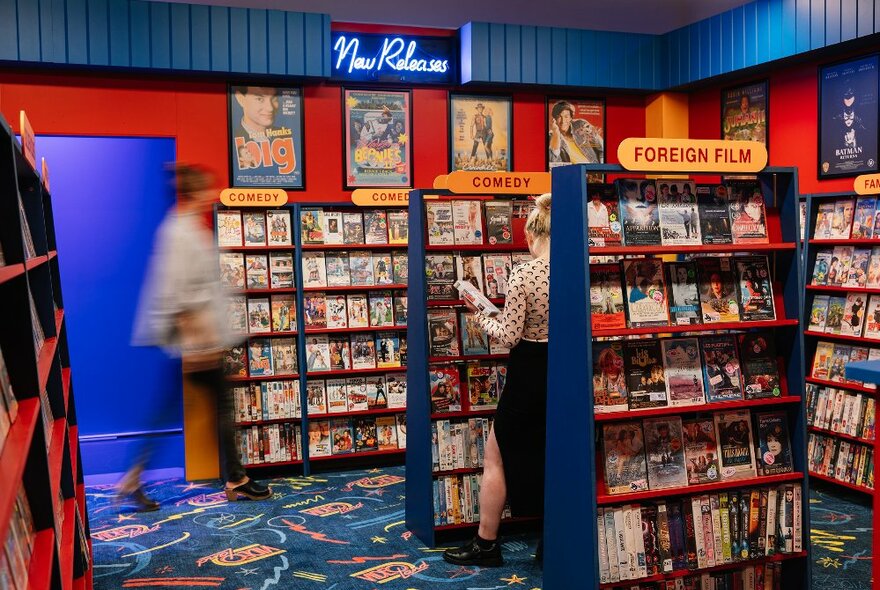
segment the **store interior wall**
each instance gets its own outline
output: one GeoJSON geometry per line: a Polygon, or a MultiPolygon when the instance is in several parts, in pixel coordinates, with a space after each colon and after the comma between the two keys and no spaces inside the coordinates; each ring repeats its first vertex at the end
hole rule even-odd
{"type": "Polygon", "coordinates": [[[182,475],[183,453],[181,396],[182,388],[180,361],[171,359],[157,348],[130,347],[133,321],[155,232],[174,199],[163,164],[175,158],[175,140],[168,138],[140,138],[37,136],[37,154],[51,163],[50,176],[67,331],[70,344],[73,392],[76,405],[84,473],[93,483],[97,474],[111,474],[126,471],[145,439],[151,439],[155,446],[148,467],[157,475],[182,475]]]}

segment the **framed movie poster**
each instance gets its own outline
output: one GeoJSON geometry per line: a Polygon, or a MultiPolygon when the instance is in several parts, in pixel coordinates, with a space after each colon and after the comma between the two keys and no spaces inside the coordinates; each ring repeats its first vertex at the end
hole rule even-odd
{"type": "Polygon", "coordinates": [[[412,187],[411,110],[411,95],[408,91],[357,90],[343,89],[344,111],[345,189],[368,187],[412,187]]]}
{"type": "Polygon", "coordinates": [[[757,141],[763,143],[769,149],[768,125],[769,115],[769,102],[768,83],[766,80],[742,86],[722,90],[721,107],[721,136],[723,140],[757,141]]]}
{"type": "Polygon", "coordinates": [[[565,99],[547,98],[548,129],[546,149],[548,168],[569,164],[589,164],[605,162],[605,101],[600,99],[565,99]]]}
{"type": "Polygon", "coordinates": [[[878,54],[862,58],[820,67],[819,76],[819,179],[839,176],[851,176],[878,171],[878,96],[878,64],[878,54]]]}
{"type": "Polygon", "coordinates": [[[450,171],[512,171],[512,101],[511,97],[450,94],[450,171]]]}
{"type": "Polygon", "coordinates": [[[230,85],[228,90],[230,146],[231,187],[269,187],[295,190],[304,188],[303,161],[303,109],[302,92],[301,88],[230,85]]]}

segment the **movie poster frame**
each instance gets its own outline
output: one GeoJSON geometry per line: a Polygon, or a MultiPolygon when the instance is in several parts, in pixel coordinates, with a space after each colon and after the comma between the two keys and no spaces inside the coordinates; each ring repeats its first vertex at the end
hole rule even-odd
{"type": "Polygon", "coordinates": [[[769,155],[770,148],[770,87],[768,78],[763,78],[746,83],[729,86],[722,88],[720,92],[720,108],[719,131],[719,138],[724,142],[724,129],[725,101],[726,95],[729,91],[741,89],[750,86],[763,85],[765,98],[765,134],[764,145],[769,155]]]}
{"type": "Polygon", "coordinates": [[[299,90],[299,95],[300,151],[298,155],[298,166],[301,171],[301,181],[299,185],[271,185],[249,186],[239,186],[235,184],[236,157],[233,148],[233,123],[232,119],[233,111],[232,101],[234,100],[233,87],[254,85],[255,83],[248,84],[243,82],[228,82],[226,91],[227,97],[227,153],[229,169],[229,187],[246,189],[251,188],[274,188],[289,191],[306,191],[306,162],[305,119],[304,115],[305,97],[303,85],[278,85],[272,84],[268,86],[276,89],[299,90]]]}
{"type": "Polygon", "coordinates": [[[351,86],[342,85],[340,89],[342,125],[341,134],[341,141],[343,149],[343,167],[342,182],[343,190],[348,191],[361,189],[398,188],[415,188],[414,180],[415,168],[413,158],[414,153],[413,146],[413,93],[411,88],[375,87],[366,87],[361,85],[351,86]],[[409,185],[387,185],[365,186],[349,185],[348,180],[348,167],[349,145],[347,141],[347,134],[351,124],[346,114],[346,91],[407,94],[408,98],[408,117],[409,136],[407,144],[409,167],[409,185]]]}
{"type": "MultiPolygon", "coordinates": [[[[550,102],[563,100],[571,102],[574,101],[592,101],[602,103],[602,117],[603,141],[606,147],[604,151],[605,157],[605,161],[596,164],[607,164],[608,160],[607,156],[608,152],[607,145],[607,99],[604,97],[577,97],[569,95],[545,95],[544,122],[544,150],[545,170],[549,172],[552,170],[549,164],[549,132],[550,102]]],[[[604,178],[604,174],[600,175],[604,178]]]]}
{"type": "Polygon", "coordinates": [[[822,168],[822,115],[823,111],[822,90],[822,83],[823,71],[827,68],[838,66],[850,62],[873,57],[878,59],[878,71],[877,108],[877,133],[880,134],[880,53],[876,52],[863,54],[849,57],[845,59],[820,64],[817,68],[817,127],[816,131],[817,137],[816,168],[818,180],[853,177],[865,174],[880,172],[880,140],[878,140],[878,155],[873,169],[849,172],[835,173],[823,173],[822,168]]]}
{"type": "MultiPolygon", "coordinates": [[[[466,97],[470,99],[501,100],[508,102],[509,112],[508,137],[508,172],[514,171],[514,122],[513,109],[514,103],[512,94],[472,93],[449,91],[447,95],[447,139],[448,143],[447,156],[447,169],[449,173],[456,171],[453,169],[454,157],[454,143],[453,139],[454,131],[454,101],[456,97],[466,97]]],[[[495,172],[506,172],[504,171],[492,171],[495,172]]]]}

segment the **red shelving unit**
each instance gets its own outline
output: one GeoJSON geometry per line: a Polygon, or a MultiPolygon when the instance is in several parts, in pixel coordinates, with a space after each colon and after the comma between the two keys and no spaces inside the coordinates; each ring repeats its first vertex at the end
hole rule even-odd
{"type": "Polygon", "coordinates": [[[55,420],[52,429],[52,437],[50,447],[48,451],[51,489],[53,490],[53,494],[57,495],[57,491],[59,490],[64,457],[65,435],[65,430],[67,426],[67,421],[63,417],[55,420]]]}
{"type": "MultiPolygon", "coordinates": [[[[455,307],[464,306],[465,304],[464,300],[458,299],[452,300],[431,300],[427,301],[427,307],[431,308],[436,307],[455,307]]],[[[505,300],[504,298],[491,298],[490,301],[497,306],[498,305],[503,305],[505,300]]]]}
{"type": "Polygon", "coordinates": [[[630,580],[623,582],[617,582],[601,584],[599,587],[603,589],[620,588],[630,588],[634,585],[639,584],[646,584],[706,573],[726,571],[740,569],[746,566],[784,561],[803,558],[807,556],[807,552],[798,552],[800,553],[778,554],[757,559],[745,560],[697,570],[679,570],[667,573],[630,580]]]}
{"type": "Polygon", "coordinates": [[[27,271],[29,271],[38,267],[45,263],[49,260],[49,257],[45,255],[31,258],[25,261],[25,267],[27,271]]]}
{"type": "Polygon", "coordinates": [[[308,378],[318,379],[332,377],[343,377],[382,374],[392,372],[397,372],[406,371],[406,367],[390,367],[386,368],[378,368],[356,369],[343,370],[321,371],[314,371],[307,374],[308,378]]]}
{"type": "Polygon", "coordinates": [[[217,248],[221,252],[248,252],[255,253],[273,251],[283,251],[290,252],[295,250],[296,246],[276,246],[222,246],[217,248]]]}
{"type": "Polygon", "coordinates": [[[381,285],[359,286],[306,287],[302,288],[304,292],[350,292],[373,291],[395,290],[406,289],[408,285],[404,284],[383,284],[381,285]]]}
{"type": "Polygon", "coordinates": [[[277,381],[298,379],[300,374],[294,374],[292,375],[283,375],[261,376],[227,376],[227,380],[231,382],[246,382],[269,381],[277,381]]]}
{"type": "MultiPolygon", "coordinates": [[[[836,246],[868,246],[868,247],[880,245],[880,240],[874,239],[818,239],[810,238],[808,241],[811,247],[836,246]]],[[[823,198],[823,195],[814,195],[814,198],[823,198]]]]}
{"type": "Polygon", "coordinates": [[[236,427],[246,427],[263,425],[276,424],[280,424],[290,422],[300,422],[302,418],[279,418],[281,419],[259,420],[255,421],[251,421],[235,422],[234,425],[236,427]]]}
{"type": "Polygon", "coordinates": [[[848,390],[867,394],[873,396],[877,396],[879,390],[845,382],[829,381],[808,376],[805,382],[817,385],[848,390]]]}
{"type": "Polygon", "coordinates": [[[348,453],[326,456],[310,457],[309,461],[325,461],[340,460],[372,456],[395,455],[403,455],[406,453],[406,449],[393,449],[389,450],[385,450],[367,451],[348,453]]]}
{"type": "MultiPolygon", "coordinates": [[[[622,504],[683,495],[698,495],[711,492],[760,486],[768,486],[787,482],[800,481],[804,479],[804,472],[793,472],[784,474],[722,481],[716,483],[693,485],[681,487],[653,490],[623,494],[612,494],[602,493],[598,494],[598,505],[622,504]]],[[[604,477],[597,474],[599,490],[605,489],[604,477]]]]}
{"type": "Polygon", "coordinates": [[[385,408],[361,411],[351,411],[331,413],[315,414],[311,414],[311,416],[317,419],[328,419],[366,416],[387,415],[402,414],[406,412],[406,407],[401,408],[385,408]]]}
{"type": "Polygon", "coordinates": [[[367,326],[369,327],[345,328],[308,328],[304,331],[306,336],[314,334],[337,334],[388,331],[405,332],[408,328],[405,326],[367,326]]]}
{"type": "Polygon", "coordinates": [[[465,411],[449,412],[437,412],[430,415],[431,420],[479,417],[493,416],[497,410],[493,409],[469,409],[465,411]]]}
{"type": "Polygon", "coordinates": [[[39,387],[40,391],[44,390],[46,386],[55,356],[57,344],[57,338],[53,337],[45,340],[39,354],[38,361],[39,387]]]}
{"type": "Polygon", "coordinates": [[[429,363],[439,363],[462,362],[486,360],[499,360],[506,359],[510,356],[506,353],[501,354],[468,355],[458,356],[451,356],[447,357],[443,356],[437,357],[429,357],[429,363]]]}
{"type": "Polygon", "coordinates": [[[595,422],[603,422],[625,420],[658,416],[711,412],[745,408],[756,408],[786,404],[798,404],[802,402],[802,398],[798,396],[789,396],[785,395],[780,397],[749,400],[737,400],[725,402],[716,402],[699,405],[670,407],[603,413],[595,413],[595,422]]]}
{"type": "Polygon", "coordinates": [[[49,590],[51,583],[52,567],[54,559],[55,545],[55,535],[53,529],[49,528],[37,532],[34,542],[32,555],[28,571],[28,590],[49,590]]]}
{"type": "Polygon", "coordinates": [[[407,250],[407,244],[302,244],[302,251],[335,251],[358,250],[372,250],[376,251],[407,250]]]}
{"type": "Polygon", "coordinates": [[[811,471],[810,474],[810,478],[840,486],[851,490],[856,491],[873,496],[875,491],[874,489],[863,486],[853,484],[811,471]]]}
{"type": "Polygon", "coordinates": [[[18,488],[21,484],[40,409],[40,403],[38,398],[32,398],[19,402],[18,414],[11,426],[6,438],[0,459],[0,473],[5,474],[0,480],[0,539],[6,539],[9,522],[11,518],[18,488]]]}
{"type": "Polygon", "coordinates": [[[681,326],[666,326],[609,330],[593,330],[593,337],[607,337],[641,335],[650,335],[692,333],[739,330],[762,328],[768,329],[784,327],[794,327],[799,326],[799,319],[783,319],[782,320],[727,323],[716,323],[681,326]]]}
{"type": "Polygon", "coordinates": [[[487,244],[471,245],[453,245],[449,246],[429,245],[425,245],[425,252],[469,252],[492,253],[502,253],[523,252],[528,250],[524,241],[515,240],[515,242],[510,244],[499,244],[493,245],[487,244]]]}
{"type": "Polygon", "coordinates": [[[257,463],[245,464],[245,468],[258,467],[274,467],[295,466],[303,464],[303,460],[297,459],[297,460],[277,462],[269,462],[257,463]]]}
{"type": "Polygon", "coordinates": [[[230,291],[230,293],[242,295],[260,295],[287,294],[294,293],[298,290],[294,287],[290,288],[281,288],[259,289],[239,289],[230,291]]]}
{"type": "Polygon", "coordinates": [[[76,501],[73,497],[65,500],[63,505],[64,521],[62,525],[62,529],[61,542],[59,546],[61,571],[62,577],[62,587],[66,590],[72,588],[73,578],[73,557],[75,549],[75,544],[79,541],[74,538],[75,534],[75,505],[76,501]]]}
{"type": "Polygon", "coordinates": [[[297,335],[297,331],[283,331],[279,332],[271,331],[272,332],[251,333],[243,334],[239,334],[241,337],[251,339],[255,338],[274,337],[293,337],[297,335]]]}
{"type": "Polygon", "coordinates": [[[590,248],[590,254],[596,256],[654,256],[666,254],[688,254],[725,253],[770,252],[795,250],[796,246],[794,242],[782,242],[780,243],[756,244],[727,244],[680,246],[636,246],[594,247],[590,248]]]}
{"type": "Polygon", "coordinates": [[[875,294],[880,293],[880,289],[872,288],[844,287],[821,285],[808,285],[805,287],[809,291],[828,292],[845,294],[846,293],[850,293],[875,294]]]}
{"type": "Polygon", "coordinates": [[[803,333],[807,336],[825,339],[835,340],[868,344],[873,343],[880,344],[880,340],[870,339],[859,336],[855,336],[842,334],[835,334],[811,331],[806,329],[803,333]]]}
{"type": "MultiPolygon", "coordinates": [[[[479,525],[478,521],[473,523],[465,523],[441,525],[434,527],[435,531],[446,531],[477,528],[479,525]]],[[[541,520],[537,518],[527,517],[515,517],[511,518],[505,518],[501,520],[502,525],[506,524],[525,523],[536,523],[541,520]]]]}
{"type": "Polygon", "coordinates": [[[810,425],[808,428],[809,431],[830,436],[832,436],[846,440],[866,445],[874,445],[874,440],[865,439],[843,433],[822,428],[810,425]]]}
{"type": "Polygon", "coordinates": [[[20,275],[24,274],[25,270],[24,264],[19,263],[17,264],[11,264],[3,266],[0,266],[0,284],[4,283],[20,275]]]}

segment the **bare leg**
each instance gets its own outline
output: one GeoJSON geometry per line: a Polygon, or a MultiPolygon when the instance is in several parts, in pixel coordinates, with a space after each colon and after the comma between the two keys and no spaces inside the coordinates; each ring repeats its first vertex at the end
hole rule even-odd
{"type": "Polygon", "coordinates": [[[493,427],[489,435],[484,456],[484,467],[479,499],[480,507],[480,521],[478,533],[481,538],[487,540],[494,540],[497,536],[506,499],[506,482],[503,467],[503,463],[493,427]]]}

